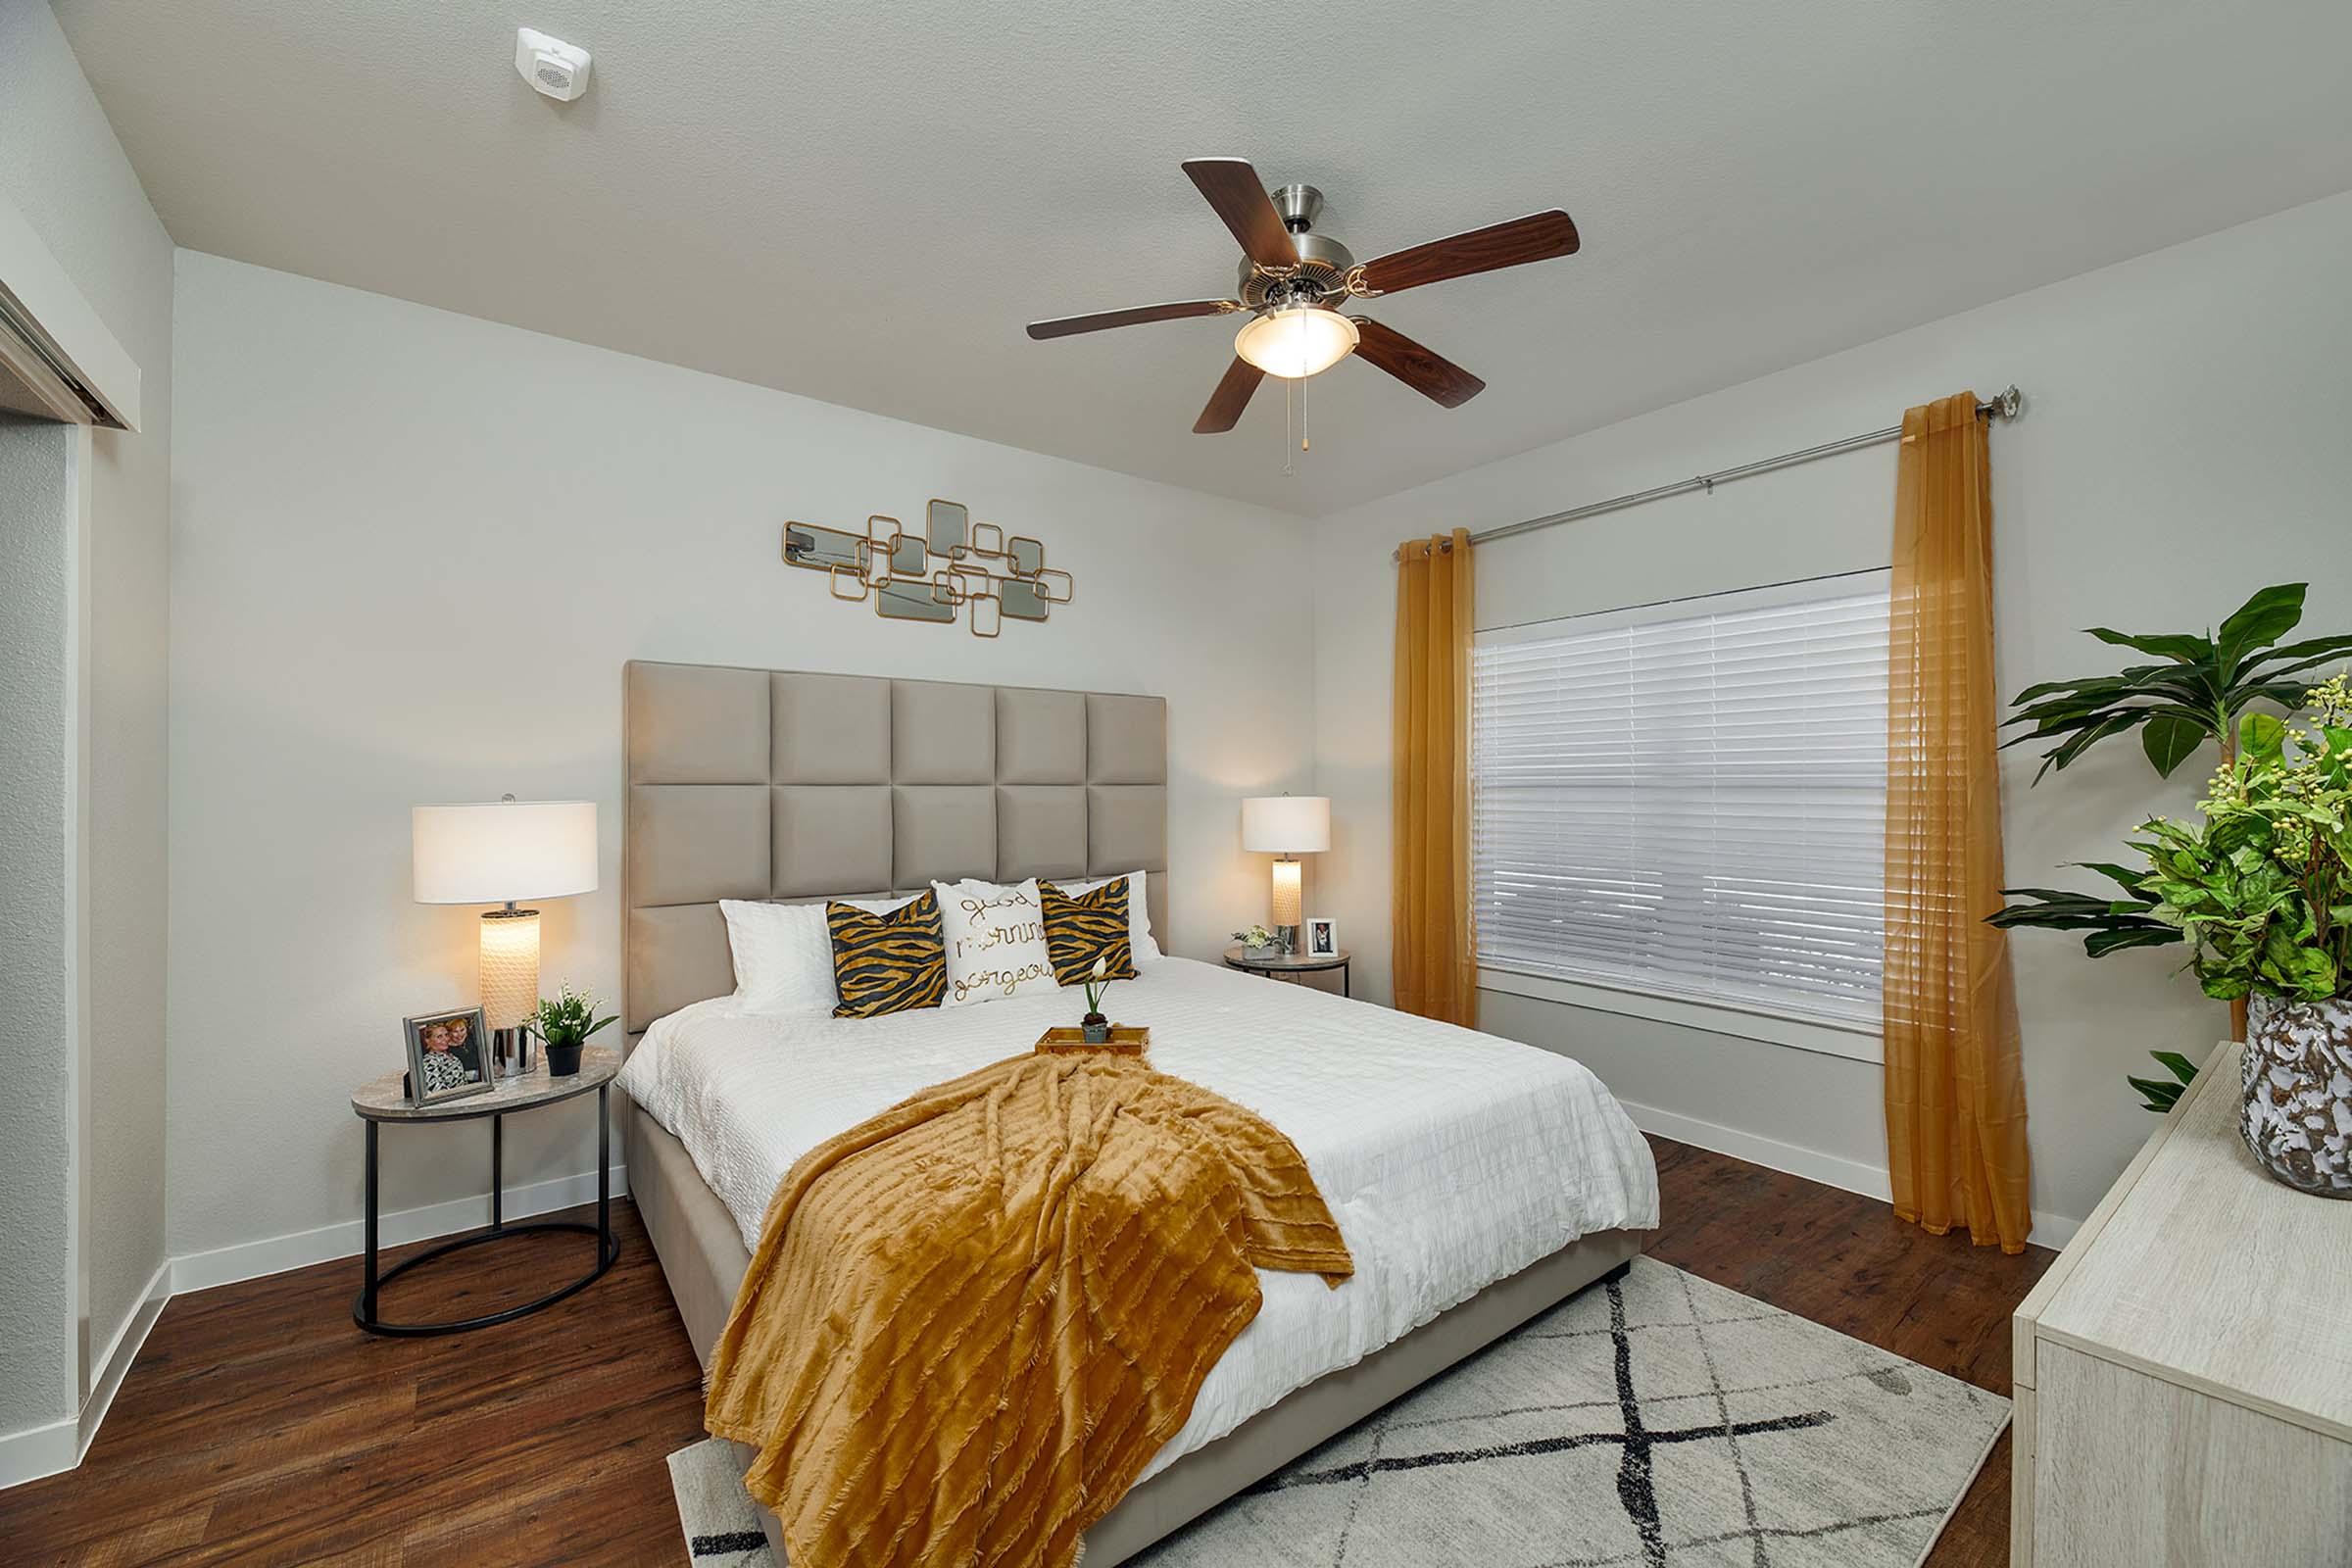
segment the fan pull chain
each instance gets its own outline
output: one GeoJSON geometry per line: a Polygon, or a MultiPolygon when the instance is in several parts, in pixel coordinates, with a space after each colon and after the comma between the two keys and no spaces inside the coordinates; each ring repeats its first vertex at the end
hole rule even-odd
{"type": "Polygon", "coordinates": [[[1285,461],[1283,472],[1286,476],[1295,476],[1296,470],[1292,455],[1292,435],[1295,427],[1293,395],[1296,382],[1285,379],[1286,421],[1285,461]]]}
{"type": "Polygon", "coordinates": [[[1309,451],[1309,442],[1307,433],[1308,380],[1312,378],[1302,378],[1299,382],[1299,451],[1303,453],[1309,451]]]}

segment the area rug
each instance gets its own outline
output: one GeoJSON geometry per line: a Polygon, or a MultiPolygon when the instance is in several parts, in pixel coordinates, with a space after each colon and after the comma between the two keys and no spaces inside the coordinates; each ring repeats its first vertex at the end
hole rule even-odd
{"type": "MultiPolygon", "coordinates": [[[[2010,1417],[2008,1400],[1645,1257],[1623,1276],[1566,1301],[1131,1560],[1141,1568],[1910,1568],[1922,1560],[2010,1417]]],[[[718,1445],[705,1444],[670,1457],[688,1539],[725,1540],[755,1516],[718,1445]],[[688,1487],[682,1461],[707,1453],[722,1485],[688,1487]]],[[[745,1556],[695,1555],[696,1563],[769,1568],[764,1543],[745,1556]]]]}

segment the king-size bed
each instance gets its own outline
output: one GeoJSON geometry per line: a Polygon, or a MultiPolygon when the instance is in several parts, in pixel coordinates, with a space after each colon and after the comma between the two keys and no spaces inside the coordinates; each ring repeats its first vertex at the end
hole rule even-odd
{"type": "MultiPolygon", "coordinates": [[[[1044,1028],[1075,1020],[1071,992],[854,1019],[758,1011],[738,997],[720,900],[817,903],[979,879],[1134,877],[1154,936],[1168,932],[1166,707],[1160,698],[633,662],[624,672],[626,1026],[636,1041],[622,1082],[630,1188],[697,1352],[708,1364],[760,1238],[768,1200],[801,1154],[917,1092],[1032,1049],[1044,1028]]],[[[1263,1307],[1207,1373],[1185,1423],[1084,1541],[1088,1568],[1123,1560],[1630,1258],[1656,1218],[1656,1179],[1646,1147],[1605,1088],[1565,1056],[1163,954],[1137,919],[1137,977],[1115,986],[1111,1011],[1152,1028],[1151,1064],[1257,1113],[1296,1145],[1354,1257],[1354,1276],[1336,1290],[1310,1274],[1258,1271],[1263,1307]]],[[[774,1515],[761,1518],[783,1561],[774,1515]]]]}

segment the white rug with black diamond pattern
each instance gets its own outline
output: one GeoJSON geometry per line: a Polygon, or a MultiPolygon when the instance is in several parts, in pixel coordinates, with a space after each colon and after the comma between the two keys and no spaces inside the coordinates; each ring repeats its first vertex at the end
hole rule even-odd
{"type": "MultiPolygon", "coordinates": [[[[2010,1417],[2008,1400],[1645,1257],[1620,1279],[1583,1292],[1131,1560],[1145,1568],[1909,1568],[1923,1558],[2010,1417]]],[[[724,1449],[710,1444],[671,1456],[688,1541],[739,1546],[750,1504],[739,1488],[688,1488],[680,1460],[724,1449]],[[724,1518],[705,1498],[714,1490],[742,1508],[724,1518]]],[[[752,1554],[696,1556],[697,1564],[766,1568],[764,1543],[752,1554]]]]}

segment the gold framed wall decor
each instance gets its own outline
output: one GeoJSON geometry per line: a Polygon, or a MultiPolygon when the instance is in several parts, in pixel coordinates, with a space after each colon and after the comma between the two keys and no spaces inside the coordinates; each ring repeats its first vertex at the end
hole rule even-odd
{"type": "Polygon", "coordinates": [[[1000,524],[973,520],[968,506],[937,497],[927,503],[920,531],[908,532],[899,517],[870,514],[862,533],[791,519],[784,524],[782,559],[788,566],[825,574],[829,597],[849,603],[872,602],[878,617],[948,625],[961,620],[975,638],[996,639],[1006,620],[1043,622],[1054,605],[1068,605],[1074,597],[1074,579],[1066,569],[1048,566],[1046,542],[1029,534],[1007,534],[1000,524]]]}

